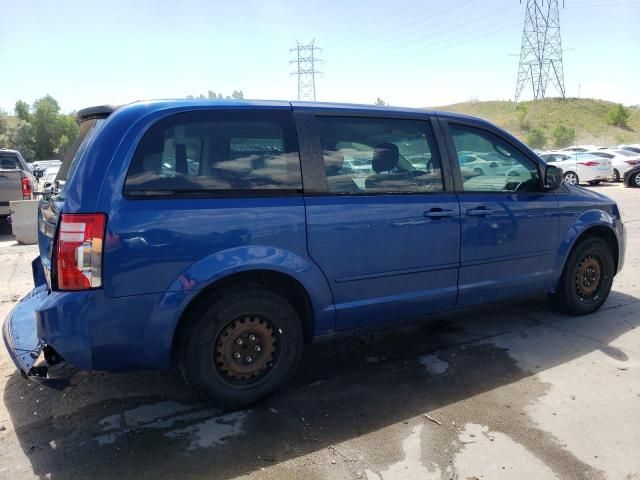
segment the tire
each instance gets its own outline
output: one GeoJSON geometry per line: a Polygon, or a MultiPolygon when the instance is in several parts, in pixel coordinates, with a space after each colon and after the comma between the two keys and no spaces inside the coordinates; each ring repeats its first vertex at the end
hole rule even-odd
{"type": "Polygon", "coordinates": [[[614,168],[612,174],[608,177],[607,181],[611,183],[616,183],[620,181],[620,174],[618,170],[614,168]]]}
{"type": "Polygon", "coordinates": [[[187,320],[178,348],[180,370],[187,383],[204,399],[225,408],[240,408],[254,403],[269,396],[288,382],[298,367],[303,347],[303,334],[301,320],[292,305],[285,298],[259,286],[239,286],[225,291],[196,308],[187,320]]]}
{"type": "Polygon", "coordinates": [[[640,172],[637,172],[630,177],[628,183],[629,186],[635,188],[640,188],[640,172]]]}
{"type": "Polygon", "coordinates": [[[563,177],[564,182],[571,185],[578,185],[579,183],[579,178],[577,174],[573,172],[569,171],[564,174],[563,177]]]}
{"type": "Polygon", "coordinates": [[[614,261],[610,246],[602,239],[595,237],[588,237],[575,246],[568,258],[566,263],[556,291],[552,296],[552,300],[556,307],[568,314],[575,315],[584,315],[592,313],[599,309],[606,300],[610,292],[614,274],[614,261]]]}

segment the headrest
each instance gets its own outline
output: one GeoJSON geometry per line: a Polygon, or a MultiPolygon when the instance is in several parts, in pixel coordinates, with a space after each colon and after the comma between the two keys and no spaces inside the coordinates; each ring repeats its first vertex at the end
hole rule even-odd
{"type": "Polygon", "coordinates": [[[397,145],[390,143],[381,143],[375,147],[373,152],[372,167],[375,172],[378,173],[392,170],[397,166],[399,159],[399,151],[397,145]]]}
{"type": "Polygon", "coordinates": [[[338,175],[343,166],[344,162],[344,155],[339,151],[331,151],[325,150],[324,155],[325,169],[327,176],[333,176],[338,175]]]}
{"type": "Polygon", "coordinates": [[[184,175],[188,175],[188,169],[186,153],[186,144],[182,143],[175,145],[175,166],[176,172],[184,175]]]}

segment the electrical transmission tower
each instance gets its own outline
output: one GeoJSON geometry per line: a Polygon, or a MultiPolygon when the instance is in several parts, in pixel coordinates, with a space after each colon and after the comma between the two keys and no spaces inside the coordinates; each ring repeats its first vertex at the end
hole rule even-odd
{"type": "Polygon", "coordinates": [[[562,98],[565,98],[565,92],[560,29],[559,6],[559,0],[526,0],[526,12],[523,32],[515,99],[518,100],[527,84],[531,84],[534,99],[541,99],[545,98],[549,82],[553,85],[562,98]]]}
{"type": "Polygon", "coordinates": [[[298,87],[297,100],[316,101],[316,85],[315,76],[323,73],[316,70],[316,63],[322,61],[315,55],[322,50],[314,45],[315,40],[312,40],[310,44],[304,45],[296,40],[296,47],[289,50],[296,53],[296,57],[289,64],[297,64],[297,70],[290,74],[298,76],[298,87]]]}

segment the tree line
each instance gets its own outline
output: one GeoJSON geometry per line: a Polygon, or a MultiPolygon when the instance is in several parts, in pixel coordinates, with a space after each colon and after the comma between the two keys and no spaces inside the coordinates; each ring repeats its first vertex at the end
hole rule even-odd
{"type": "MultiPolygon", "coordinates": [[[[51,159],[62,159],[68,149],[76,139],[79,129],[76,119],[76,112],[62,113],[59,103],[49,94],[29,104],[21,99],[16,102],[13,113],[13,118],[0,109],[0,148],[17,149],[27,161],[51,159]]],[[[244,99],[243,90],[234,90],[230,96],[225,96],[210,89],[206,96],[202,94],[197,96],[187,95],[188,99],[244,99]]]]}
{"type": "Polygon", "coordinates": [[[221,93],[217,93],[212,90],[208,90],[207,95],[201,94],[197,96],[191,95],[187,95],[186,99],[244,99],[244,95],[242,90],[234,90],[230,96],[229,95],[225,96],[221,93]]]}
{"type": "Polygon", "coordinates": [[[18,100],[15,105],[14,112],[15,118],[9,118],[6,112],[0,110],[0,148],[6,148],[18,150],[27,161],[37,160],[62,158],[67,149],[74,141],[78,134],[78,126],[75,119],[75,112],[65,114],[60,112],[60,105],[52,96],[47,95],[36,100],[30,106],[26,101],[18,100]]]}
{"type": "MultiPolygon", "coordinates": [[[[525,104],[519,104],[516,108],[519,126],[526,132],[526,142],[531,148],[544,149],[550,143],[557,148],[567,147],[573,144],[576,139],[576,133],[575,128],[562,124],[555,126],[550,132],[550,138],[540,126],[531,126],[527,117],[528,109],[525,104]]],[[[630,115],[629,110],[621,104],[617,104],[610,107],[607,112],[606,119],[606,123],[613,126],[626,129],[629,128],[628,123],[630,115]]]]}

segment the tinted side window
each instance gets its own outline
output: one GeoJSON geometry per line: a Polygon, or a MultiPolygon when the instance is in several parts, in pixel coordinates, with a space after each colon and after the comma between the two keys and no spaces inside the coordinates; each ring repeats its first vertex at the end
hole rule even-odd
{"type": "Polygon", "coordinates": [[[465,126],[450,124],[449,126],[455,147],[463,181],[463,190],[469,192],[481,192],[488,191],[493,192],[538,191],[540,187],[540,176],[536,164],[519,151],[497,136],[483,130],[465,126]]]}
{"type": "Polygon", "coordinates": [[[318,116],[317,120],[323,152],[328,188],[329,193],[346,194],[429,192],[438,192],[443,190],[443,184],[440,161],[431,130],[429,122],[412,120],[318,116]]]}
{"type": "Polygon", "coordinates": [[[301,192],[302,186],[298,150],[289,112],[239,111],[211,111],[177,114],[162,120],[151,127],[144,135],[133,157],[125,184],[125,193],[130,195],[189,194],[222,191],[284,191],[301,192]]]}

